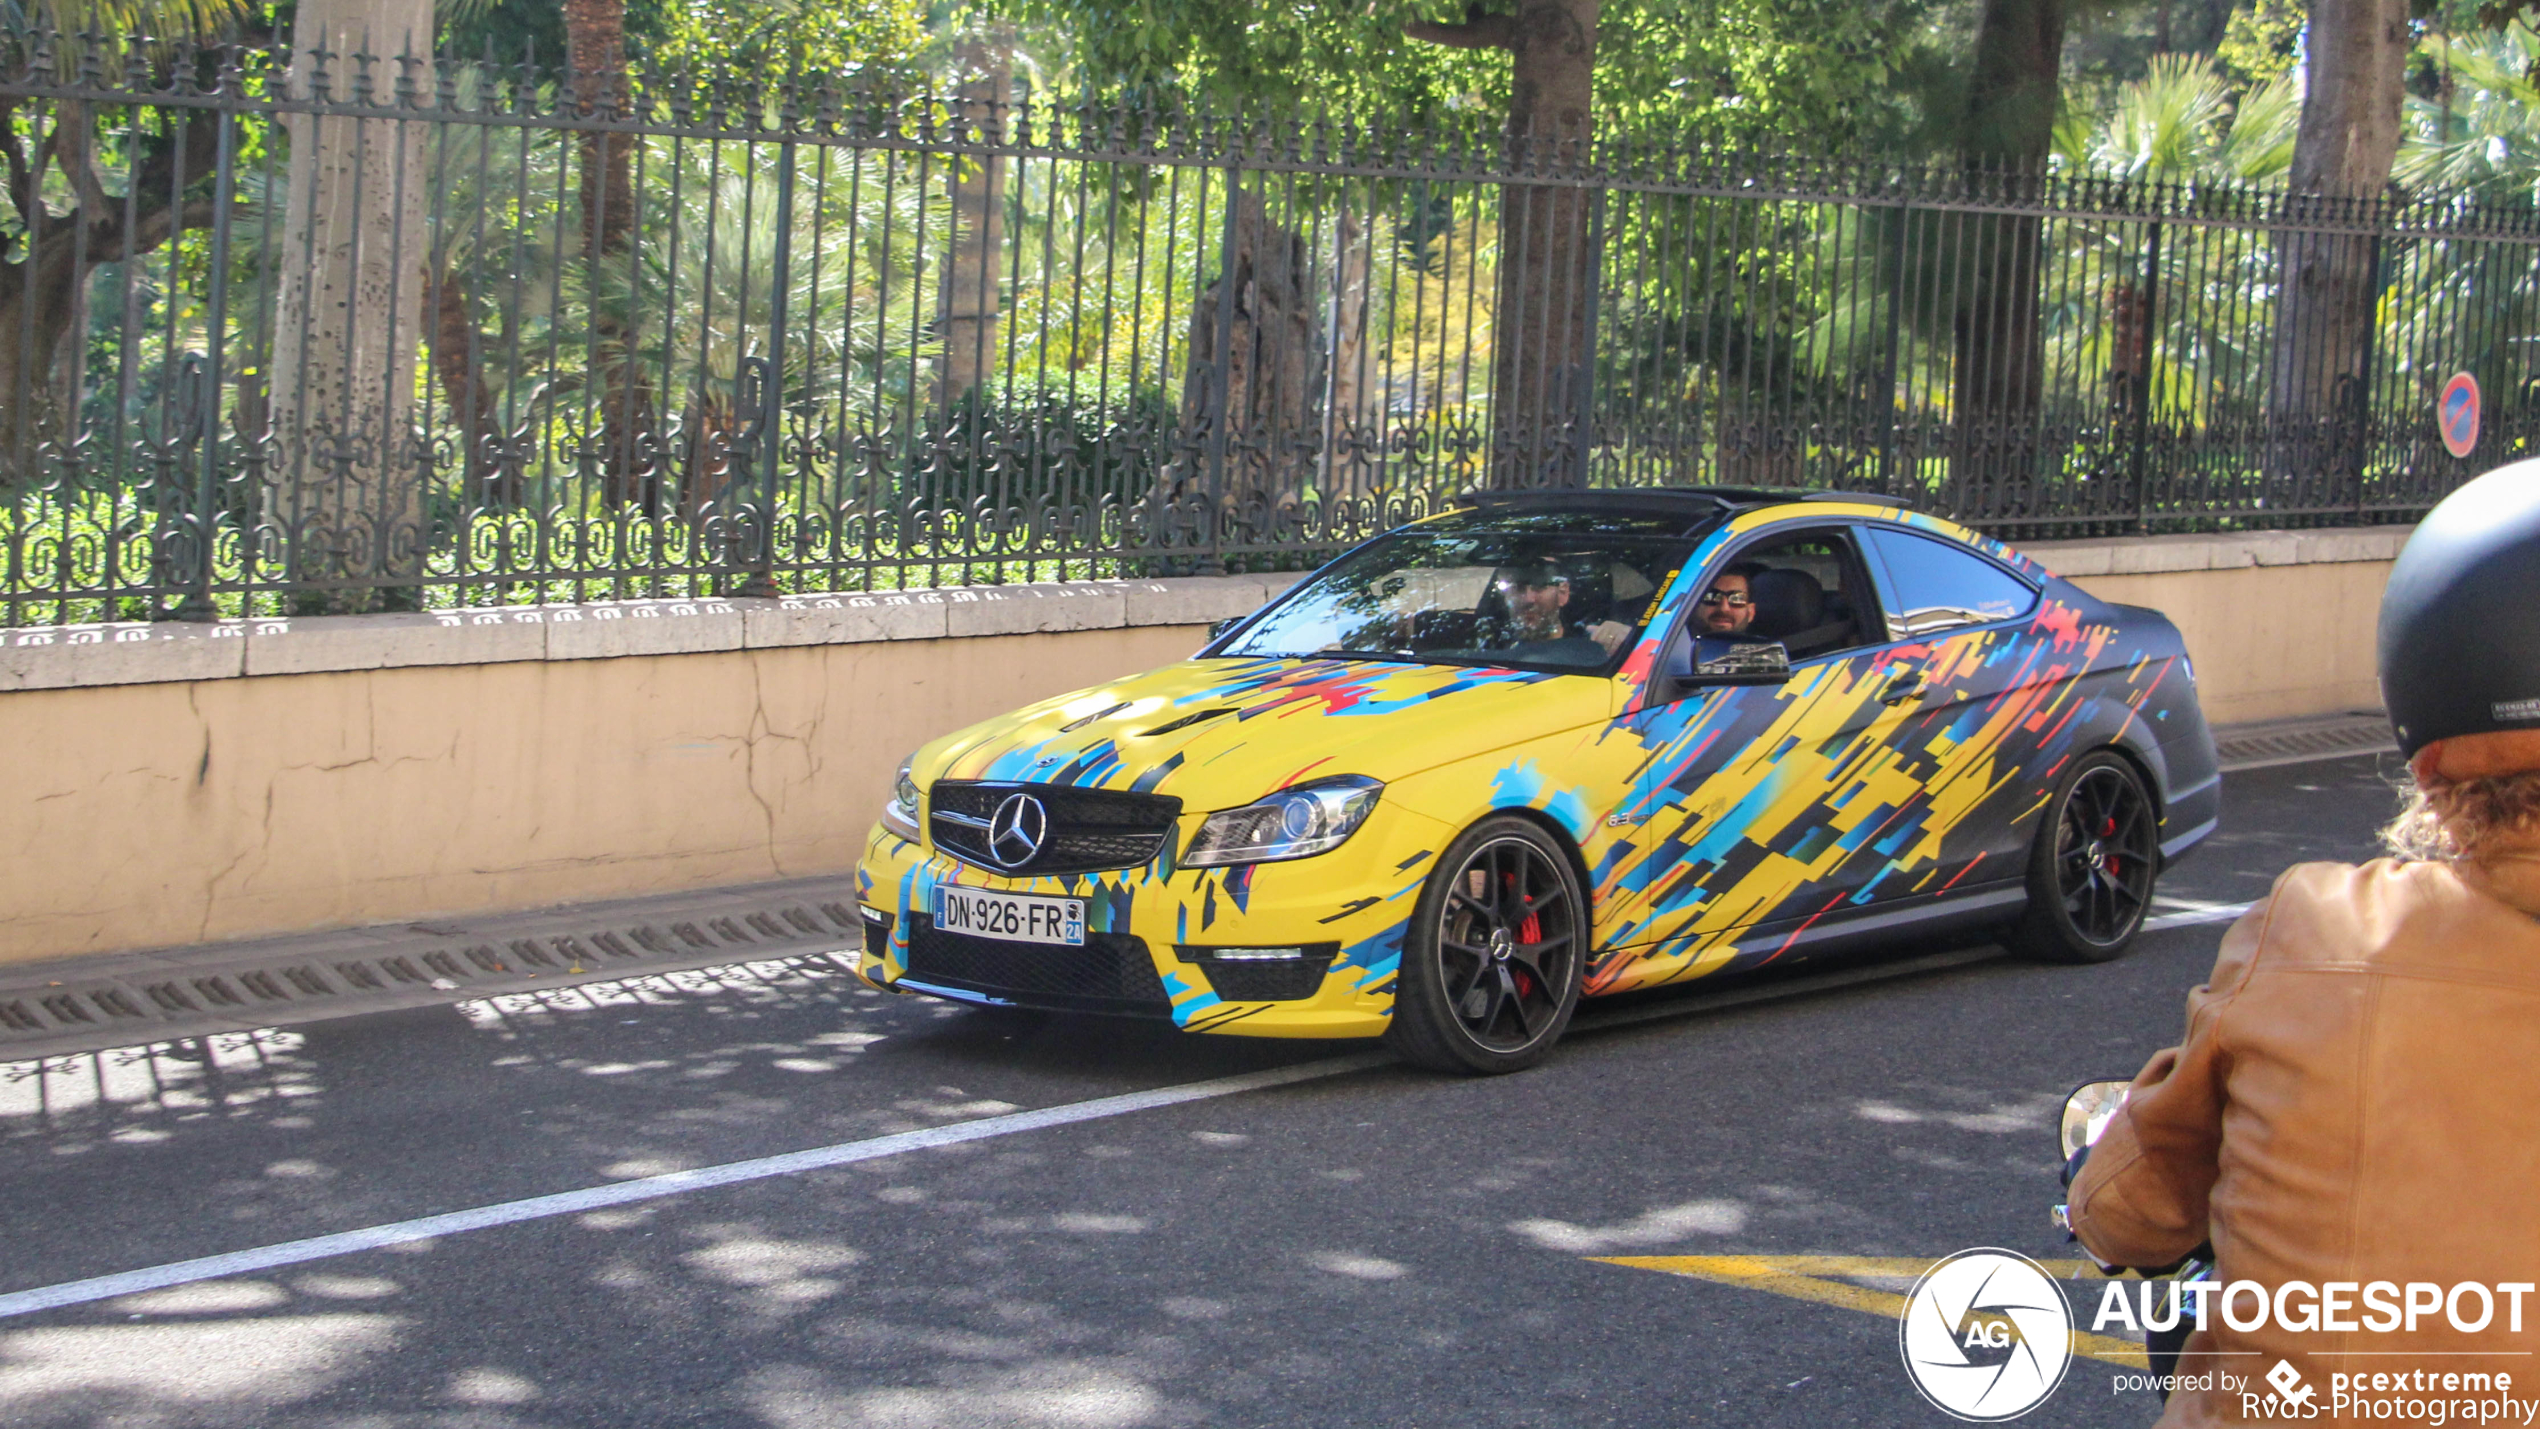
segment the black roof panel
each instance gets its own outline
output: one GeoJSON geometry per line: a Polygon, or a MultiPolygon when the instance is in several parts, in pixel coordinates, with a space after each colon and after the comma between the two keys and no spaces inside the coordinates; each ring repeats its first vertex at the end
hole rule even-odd
{"type": "Polygon", "coordinates": [[[1497,528],[1519,523],[1531,528],[1651,534],[1688,534],[1732,512],[1759,506],[1806,501],[1847,501],[1900,507],[1907,504],[1896,498],[1862,493],[1720,486],[1568,488],[1470,492],[1456,498],[1459,511],[1441,519],[1460,526],[1487,524],[1497,528]]]}

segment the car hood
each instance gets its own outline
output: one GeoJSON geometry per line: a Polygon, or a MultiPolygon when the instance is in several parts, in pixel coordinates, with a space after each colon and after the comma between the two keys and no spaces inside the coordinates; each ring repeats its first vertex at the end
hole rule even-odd
{"type": "Polygon", "coordinates": [[[1352,774],[1390,781],[1488,750],[1610,717],[1613,686],[1602,678],[1497,669],[1321,659],[1193,659],[1030,706],[932,742],[919,753],[913,773],[925,784],[940,778],[1024,781],[1147,791],[1178,797],[1188,812],[1248,804],[1270,790],[1326,776],[1352,774]]]}

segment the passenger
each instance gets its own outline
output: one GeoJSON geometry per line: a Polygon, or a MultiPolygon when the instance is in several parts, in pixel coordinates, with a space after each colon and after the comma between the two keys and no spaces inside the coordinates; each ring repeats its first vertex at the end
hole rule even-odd
{"type": "Polygon", "coordinates": [[[1768,568],[1758,562],[1739,562],[1722,571],[1698,599],[1694,615],[1698,633],[1714,636],[1734,636],[1745,633],[1751,625],[1754,617],[1751,588],[1751,578],[1761,574],[1768,568]]]}

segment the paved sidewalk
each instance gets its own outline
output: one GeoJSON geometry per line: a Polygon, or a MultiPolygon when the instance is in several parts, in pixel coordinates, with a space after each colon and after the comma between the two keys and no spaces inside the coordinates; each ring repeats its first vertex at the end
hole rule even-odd
{"type": "Polygon", "coordinates": [[[2227,773],[2320,759],[2370,753],[2395,753],[2396,747],[2386,713],[2379,710],[2361,710],[2318,716],[2218,727],[2215,731],[2222,769],[2227,773]]]}
{"type": "Polygon", "coordinates": [[[850,875],[468,918],[435,920],[0,967],[0,1063],[48,1057],[685,970],[782,959],[821,958],[849,968],[861,937],[850,875]]]}

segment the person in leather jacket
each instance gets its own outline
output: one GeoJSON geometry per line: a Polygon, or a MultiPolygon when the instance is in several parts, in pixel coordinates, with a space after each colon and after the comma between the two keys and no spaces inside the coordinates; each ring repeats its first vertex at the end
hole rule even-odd
{"type": "Polygon", "coordinates": [[[2070,1189],[2070,1223],[2079,1240],[2105,1264],[2170,1265],[2210,1242],[2216,1281],[2257,1281],[2284,1310],[2240,1331],[2211,1307],[2187,1342],[2162,1426],[2235,1424],[2294,1416],[2335,1423],[2333,1376],[2421,1371],[2507,1375],[2519,1400],[2540,1391],[2540,1137],[2540,462],[2508,466],[2470,483],[2430,514],[2402,552],[2384,596],[2380,647],[2383,695],[2415,784],[2409,807],[2385,834],[2393,855],[2358,866],[2318,863],[2295,866],[2226,935],[2210,979],[2188,995],[2185,1040],[2151,1058],[2070,1189]],[[2478,1299],[2465,1297],[2458,1316],[2424,1312],[2385,1332],[2374,1302],[2467,1283],[2485,1286],[2494,1312],[2473,1331],[2478,1299]],[[2282,1361],[2308,1389],[2289,1407],[2265,1377],[2282,1361]]]}

